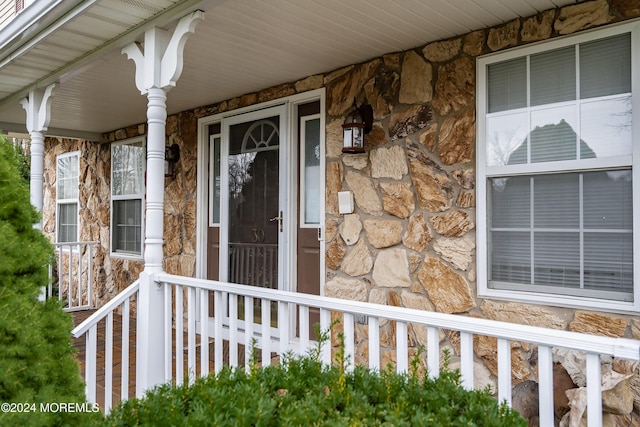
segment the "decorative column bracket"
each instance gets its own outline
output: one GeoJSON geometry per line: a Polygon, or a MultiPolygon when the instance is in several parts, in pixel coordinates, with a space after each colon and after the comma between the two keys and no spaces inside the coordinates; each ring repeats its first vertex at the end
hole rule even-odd
{"type": "Polygon", "coordinates": [[[204,19],[204,11],[196,10],[180,20],[173,34],[159,28],[152,28],[145,33],[144,52],[139,44],[133,43],[122,49],[122,53],[127,55],[128,59],[133,60],[136,65],[136,74],[135,79],[137,87],[143,95],[147,94],[150,88],[161,88],[167,90],[175,86],[183,70],[183,57],[184,47],[189,36],[193,34],[198,23],[204,19]]]}
{"type": "MultiPolygon", "coordinates": [[[[31,144],[30,148],[31,158],[30,183],[30,199],[32,204],[38,212],[42,213],[43,203],[43,186],[44,164],[44,133],[48,128],[51,117],[51,110],[52,96],[59,84],[55,83],[43,89],[35,89],[31,91],[27,97],[19,101],[26,112],[26,126],[31,138],[31,144]]],[[[35,228],[42,229],[42,218],[38,223],[34,225],[35,228]]]]}

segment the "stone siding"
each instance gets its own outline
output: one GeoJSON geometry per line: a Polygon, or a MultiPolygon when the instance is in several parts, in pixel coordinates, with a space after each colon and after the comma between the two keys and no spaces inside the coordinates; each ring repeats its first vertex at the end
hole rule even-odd
{"type": "MultiPolygon", "coordinates": [[[[504,24],[402,52],[392,53],[321,75],[317,75],[169,117],[167,123],[167,144],[178,143],[183,153],[174,178],[165,178],[165,267],[168,272],[193,276],[195,263],[195,202],[197,137],[196,119],[318,88],[326,87],[326,295],[335,297],[478,317],[611,336],[640,338],[640,322],[628,316],[530,304],[481,300],[476,296],[475,244],[475,132],[476,56],[638,17],[640,10],[635,0],[595,0],[539,13],[535,16],[515,19],[504,24]],[[375,121],[372,132],[366,136],[366,154],[342,154],[342,123],[354,99],[373,105],[375,121]],[[354,214],[338,215],[337,191],[352,190],[355,201],[354,214]]],[[[82,149],[82,172],[81,207],[83,238],[100,240],[104,288],[98,294],[113,295],[137,276],[141,264],[108,258],[109,143],[145,133],[142,125],[107,133],[101,143],[48,141],[45,183],[53,185],[51,173],[55,173],[54,153],[82,149]]],[[[536,349],[524,343],[511,343],[515,385],[537,379],[536,349]]],[[[480,383],[494,386],[497,367],[495,340],[478,336],[474,341],[480,383]]],[[[395,322],[383,322],[380,333],[383,363],[394,362],[395,322]]],[[[367,356],[366,325],[357,325],[357,361],[364,362],[367,356]]],[[[409,325],[409,342],[414,348],[425,343],[425,333],[419,326],[409,325]]],[[[456,334],[441,334],[441,347],[451,349],[455,358],[459,340],[456,334]]],[[[50,187],[45,194],[45,206],[56,200],[50,187]]],[[[567,371],[571,372],[569,357],[557,357],[567,371]]],[[[46,218],[45,232],[53,232],[53,220],[46,218]]],[[[640,394],[636,391],[636,409],[640,408],[640,394]]],[[[640,383],[636,378],[630,385],[636,389],[640,383]]]]}

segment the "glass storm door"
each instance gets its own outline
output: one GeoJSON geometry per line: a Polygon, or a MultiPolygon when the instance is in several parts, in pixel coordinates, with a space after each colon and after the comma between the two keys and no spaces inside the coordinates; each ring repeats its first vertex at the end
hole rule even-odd
{"type": "Polygon", "coordinates": [[[225,202],[222,207],[223,223],[221,239],[221,280],[236,283],[274,289],[282,288],[283,278],[283,243],[281,237],[285,228],[285,218],[282,194],[284,171],[282,143],[285,139],[282,130],[284,120],[285,106],[280,106],[229,118],[223,121],[223,169],[223,190],[225,202]]]}

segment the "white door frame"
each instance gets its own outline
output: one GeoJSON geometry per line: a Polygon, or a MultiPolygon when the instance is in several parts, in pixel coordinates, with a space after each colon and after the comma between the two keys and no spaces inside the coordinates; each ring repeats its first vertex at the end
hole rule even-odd
{"type": "MultiPolygon", "coordinates": [[[[296,264],[292,261],[295,255],[297,216],[297,170],[294,166],[297,158],[297,145],[291,143],[298,131],[296,109],[298,105],[316,100],[320,100],[320,126],[322,130],[320,135],[321,153],[326,153],[325,144],[325,88],[311,91],[272,101],[198,119],[197,181],[196,234],[196,258],[195,277],[204,279],[207,275],[207,259],[208,201],[209,197],[207,181],[209,160],[208,153],[209,135],[208,131],[209,125],[221,122],[236,116],[281,105],[286,105],[285,123],[280,123],[280,128],[286,132],[287,140],[282,143],[282,148],[286,148],[287,152],[284,158],[291,166],[287,168],[286,174],[280,173],[280,179],[286,178],[286,184],[280,190],[286,192],[285,219],[283,236],[291,249],[291,253],[285,255],[287,264],[283,270],[284,290],[295,291],[296,264]]],[[[323,238],[320,243],[320,294],[324,294],[325,270],[325,243],[324,239],[325,209],[325,202],[319,204],[321,209],[320,218],[323,238]]],[[[320,159],[321,175],[320,182],[323,183],[320,196],[322,201],[326,198],[325,158],[324,154],[320,159]]],[[[221,206],[221,225],[225,207],[221,206]]],[[[220,245],[222,250],[222,228],[220,245]]],[[[220,194],[223,198],[227,196],[220,194]]]]}

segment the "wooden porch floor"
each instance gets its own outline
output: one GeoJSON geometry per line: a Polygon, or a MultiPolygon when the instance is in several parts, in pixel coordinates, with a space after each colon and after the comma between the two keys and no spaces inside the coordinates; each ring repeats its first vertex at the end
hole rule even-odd
{"type": "MultiPolygon", "coordinates": [[[[112,407],[120,403],[122,392],[122,369],[128,369],[128,398],[135,397],[136,381],[136,322],[134,317],[130,319],[129,357],[128,366],[122,367],[122,322],[121,315],[114,313],[113,326],[113,361],[112,376],[113,380],[112,387],[112,407]]],[[[97,345],[97,378],[96,399],[101,408],[104,408],[105,386],[105,336],[106,322],[102,321],[98,324],[97,345]]],[[[73,345],[77,351],[76,356],[79,362],[81,377],[85,378],[86,341],[84,336],[73,340],[73,345]]],[[[92,314],[94,310],[71,312],[75,327],[92,314]]],[[[196,335],[196,375],[200,376],[200,335],[196,335]]],[[[214,349],[213,340],[210,340],[209,351],[209,372],[214,372],[214,349]]],[[[184,363],[183,372],[187,373],[187,336],[186,331],[183,337],[183,357],[184,363]]],[[[238,361],[244,361],[244,346],[238,344],[238,361]]],[[[228,362],[228,342],[225,341],[223,346],[224,360],[228,362]]],[[[175,330],[174,332],[173,371],[175,379],[176,358],[175,345],[175,330]]]]}

